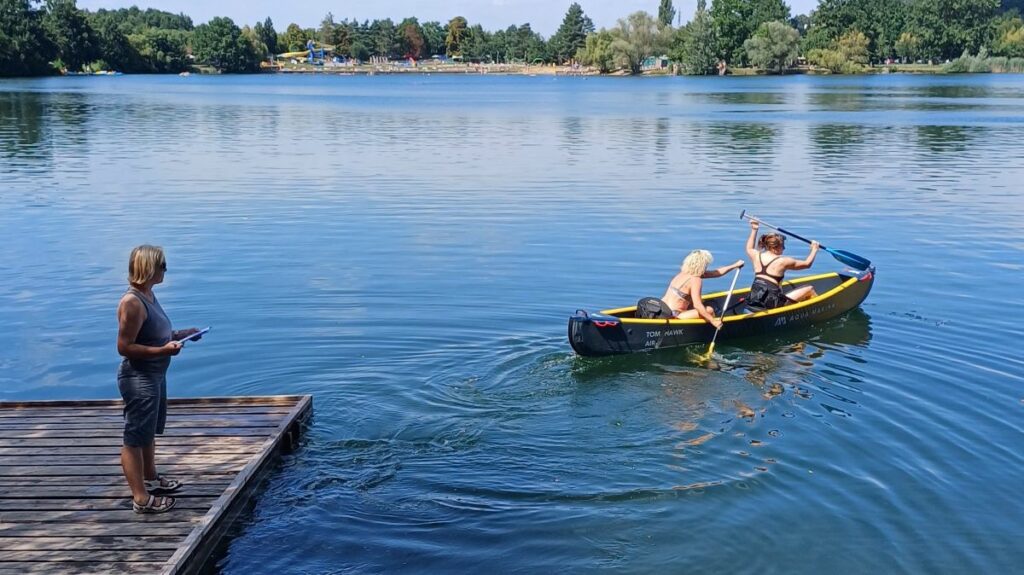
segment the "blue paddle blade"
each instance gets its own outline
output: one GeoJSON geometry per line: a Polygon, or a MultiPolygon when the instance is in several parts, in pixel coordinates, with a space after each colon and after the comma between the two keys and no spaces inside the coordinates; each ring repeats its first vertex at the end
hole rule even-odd
{"type": "Polygon", "coordinates": [[[842,250],[825,248],[835,259],[854,269],[861,270],[865,270],[871,266],[871,262],[864,258],[855,254],[842,250]]]}

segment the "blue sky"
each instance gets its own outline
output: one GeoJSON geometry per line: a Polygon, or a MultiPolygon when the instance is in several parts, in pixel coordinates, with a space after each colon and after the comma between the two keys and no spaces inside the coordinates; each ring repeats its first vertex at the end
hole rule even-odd
{"type": "MultiPolygon", "coordinates": [[[[278,30],[283,30],[291,21],[305,27],[316,27],[327,12],[332,12],[336,19],[381,19],[389,17],[396,22],[407,16],[416,16],[422,21],[435,20],[445,22],[458,15],[466,17],[470,24],[480,23],[485,29],[494,30],[529,22],[535,31],[549,37],[556,30],[572,0],[447,0],[428,2],[412,0],[380,0],[353,2],[334,0],[215,0],[78,0],[78,6],[87,9],[128,7],[134,5],[144,8],[150,7],[191,16],[196,25],[216,16],[228,16],[238,24],[252,24],[270,16],[278,30]]],[[[613,26],[617,19],[637,10],[646,10],[656,15],[659,0],[577,0],[598,28],[613,26]]],[[[793,14],[807,13],[817,4],[817,0],[789,0],[793,14]]],[[[674,4],[685,20],[695,11],[696,0],[675,0],[674,4]]]]}

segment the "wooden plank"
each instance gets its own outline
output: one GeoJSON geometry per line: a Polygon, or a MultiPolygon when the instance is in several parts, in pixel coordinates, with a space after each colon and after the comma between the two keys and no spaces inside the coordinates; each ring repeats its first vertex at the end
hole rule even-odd
{"type": "MultiPolygon", "coordinates": [[[[0,512],[0,521],[5,523],[26,524],[48,524],[58,523],[60,528],[70,523],[113,524],[136,523],[140,524],[153,523],[166,523],[199,522],[203,515],[203,511],[194,509],[180,509],[176,507],[170,511],[159,514],[137,514],[126,505],[124,509],[96,511],[86,510],[55,510],[26,512],[22,511],[0,512]]],[[[68,534],[55,529],[52,534],[68,534]]]]}
{"type": "MultiPolygon", "coordinates": [[[[18,430],[0,430],[0,439],[61,438],[73,439],[82,438],[108,438],[123,441],[123,434],[120,428],[94,430],[82,429],[18,430]]],[[[172,428],[165,429],[165,434],[157,435],[157,442],[162,437],[227,437],[266,436],[273,428],[263,427],[245,428],[231,427],[209,428],[172,428]]]]}
{"type": "Polygon", "coordinates": [[[196,527],[191,521],[166,522],[156,527],[142,520],[138,521],[122,523],[63,522],[55,524],[27,523],[16,523],[0,522],[0,538],[19,537],[80,537],[84,538],[102,536],[141,536],[152,535],[185,537],[196,527]]]}
{"type": "Polygon", "coordinates": [[[0,564],[0,575],[24,575],[45,574],[50,575],[56,573],[66,574],[145,575],[159,572],[167,564],[159,562],[122,562],[118,563],[104,562],[83,562],[56,564],[36,562],[9,562],[0,564]]]}
{"type": "MultiPolygon", "coordinates": [[[[120,458],[120,446],[88,446],[72,447],[68,446],[50,447],[40,447],[23,446],[19,447],[0,447],[0,465],[7,456],[16,457],[45,457],[49,458],[79,455],[114,455],[120,458]]],[[[156,450],[158,461],[165,455],[173,454],[184,455],[239,455],[246,454],[253,455],[258,453],[258,445],[254,443],[249,445],[158,445],[156,450]]]]}
{"type": "Polygon", "coordinates": [[[271,437],[267,439],[258,458],[249,464],[234,479],[230,485],[201,520],[199,526],[189,535],[184,543],[167,562],[167,567],[163,570],[163,575],[174,575],[197,572],[208,557],[226,531],[231,522],[244,506],[252,495],[246,488],[250,481],[256,482],[281,445],[290,429],[300,430],[302,422],[309,417],[312,406],[312,396],[303,396],[271,437]]]}
{"type": "MultiPolygon", "coordinates": [[[[11,426],[23,421],[32,424],[56,423],[63,424],[67,423],[90,424],[102,423],[109,424],[124,424],[124,416],[119,412],[115,414],[81,416],[69,415],[65,416],[54,414],[45,413],[21,416],[0,416],[0,425],[11,426]]],[[[234,421],[271,421],[278,422],[288,414],[264,413],[237,413],[214,411],[207,413],[177,413],[168,411],[168,420],[175,419],[181,421],[225,420],[234,421]]]]}
{"type": "MultiPolygon", "coordinates": [[[[62,498],[4,499],[0,500],[0,517],[6,517],[6,512],[25,511],[119,511],[131,509],[130,494],[122,493],[113,497],[84,499],[80,498],[62,498]]],[[[206,510],[210,508],[216,498],[212,496],[200,497],[180,497],[174,493],[170,495],[175,498],[175,509],[206,510]]]]}
{"type": "MultiPolygon", "coordinates": [[[[93,485],[97,486],[110,485],[127,486],[124,476],[96,475],[80,475],[67,477],[56,476],[52,477],[0,477],[0,487],[14,487],[26,485],[38,485],[42,490],[54,486],[64,485],[73,486],[77,485],[84,486],[93,485]]],[[[204,475],[188,474],[178,474],[173,477],[186,485],[227,485],[234,476],[230,474],[204,475]]]]}
{"type": "Polygon", "coordinates": [[[173,550],[163,549],[153,549],[151,550],[61,550],[39,551],[0,551],[0,568],[6,562],[38,562],[52,565],[55,570],[65,567],[64,563],[80,562],[140,562],[163,563],[173,554],[173,550]]]}
{"type": "MultiPolygon", "coordinates": [[[[62,429],[107,429],[124,430],[124,420],[116,418],[107,419],[97,418],[76,418],[49,420],[28,420],[24,419],[0,421],[0,430],[26,429],[31,430],[62,429]]],[[[191,416],[175,417],[169,415],[166,424],[167,428],[261,427],[275,428],[282,418],[276,417],[254,416],[231,417],[207,416],[191,416]]]]}
{"type": "MultiPolygon", "coordinates": [[[[90,475],[111,475],[116,476],[123,475],[123,471],[120,465],[92,465],[64,466],[56,462],[49,466],[30,466],[10,467],[0,466],[0,477],[63,476],[90,475]]],[[[206,475],[239,473],[245,464],[200,464],[178,465],[164,465],[158,462],[161,473],[169,476],[202,474],[206,475]]]]}
{"type": "Polygon", "coordinates": [[[132,537],[110,536],[92,537],[0,537],[0,550],[9,551],[79,550],[167,550],[174,551],[184,538],[161,536],[140,536],[132,537]]]}
{"type": "MultiPolygon", "coordinates": [[[[23,486],[0,486],[0,509],[5,500],[48,498],[53,499],[130,498],[130,492],[123,478],[118,485],[81,485],[75,486],[63,485],[27,484],[23,486]]],[[[189,483],[173,495],[176,499],[218,497],[229,484],[230,480],[226,478],[220,482],[199,484],[189,483]]]]}
{"type": "MultiPolygon", "coordinates": [[[[58,458],[52,457],[17,456],[7,456],[0,458],[0,468],[16,466],[69,466],[92,465],[121,465],[120,455],[106,454],[91,454],[87,455],[64,455],[58,458]]],[[[157,462],[160,466],[222,464],[235,463],[244,464],[253,458],[251,454],[217,454],[195,453],[188,454],[166,453],[158,455],[157,462]]]]}
{"type": "MultiPolygon", "coordinates": [[[[0,420],[24,418],[123,418],[123,407],[74,408],[44,408],[0,409],[0,420]]],[[[168,414],[176,416],[205,416],[222,414],[227,415],[251,415],[284,416],[290,411],[290,407],[284,406],[257,406],[253,407],[223,406],[212,406],[178,407],[168,406],[168,414]]]]}
{"type": "MultiPolygon", "coordinates": [[[[43,437],[21,438],[0,438],[0,447],[45,447],[88,446],[92,447],[111,446],[119,449],[123,444],[123,439],[121,435],[113,436],[106,437],[86,438],[49,438],[43,437]]],[[[158,453],[164,446],[173,445],[209,445],[213,442],[217,445],[253,445],[259,447],[265,440],[265,436],[220,436],[215,440],[201,436],[177,436],[173,437],[157,436],[156,440],[158,453]]]]}
{"type": "MultiPolygon", "coordinates": [[[[268,405],[292,407],[308,396],[220,396],[189,398],[171,398],[168,402],[169,407],[178,406],[264,406],[268,405]]],[[[85,408],[106,406],[119,407],[123,406],[123,401],[119,399],[109,400],[54,400],[32,401],[0,401],[0,409],[11,409],[28,408],[33,409],[59,407],[85,408]]]]}

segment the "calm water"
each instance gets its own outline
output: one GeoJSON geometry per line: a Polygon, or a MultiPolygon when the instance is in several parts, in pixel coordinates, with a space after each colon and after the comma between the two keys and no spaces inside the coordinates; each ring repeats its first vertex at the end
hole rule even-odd
{"type": "MultiPolygon", "coordinates": [[[[168,280],[156,291],[177,326],[213,325],[213,332],[173,361],[172,396],[314,393],[316,416],[305,447],[284,462],[217,566],[223,573],[538,572],[694,573],[1007,572],[1023,564],[1021,283],[1024,278],[1024,76],[694,79],[450,77],[277,77],[71,78],[0,82],[0,399],[116,398],[115,311],[131,246],[150,241],[168,250],[168,280]],[[812,330],[720,346],[718,369],[702,368],[686,350],[600,360],[576,359],[565,340],[565,322],[574,310],[628,305],[642,295],[658,295],[690,248],[709,247],[723,264],[740,257],[748,228],[737,218],[741,209],[876,262],[879,280],[862,310],[812,330]]],[[[813,271],[841,269],[824,254],[813,271]]]]}

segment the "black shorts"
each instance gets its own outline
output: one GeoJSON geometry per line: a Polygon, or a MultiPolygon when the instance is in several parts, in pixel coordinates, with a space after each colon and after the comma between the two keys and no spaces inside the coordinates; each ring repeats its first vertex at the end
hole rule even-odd
{"type": "Polygon", "coordinates": [[[784,306],[793,302],[785,296],[780,286],[757,277],[751,287],[748,298],[747,305],[767,309],[771,309],[784,306]]]}
{"type": "Polygon", "coordinates": [[[138,370],[132,367],[128,361],[123,361],[118,371],[118,387],[124,402],[124,414],[125,424],[123,438],[123,445],[133,447],[145,447],[153,444],[156,435],[164,432],[167,414],[166,371],[151,372],[138,370]]]}

